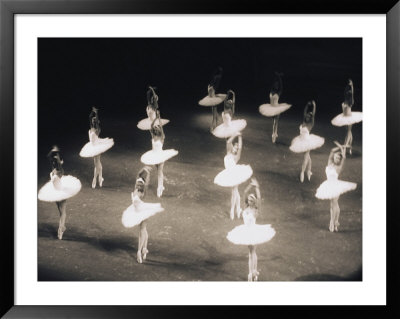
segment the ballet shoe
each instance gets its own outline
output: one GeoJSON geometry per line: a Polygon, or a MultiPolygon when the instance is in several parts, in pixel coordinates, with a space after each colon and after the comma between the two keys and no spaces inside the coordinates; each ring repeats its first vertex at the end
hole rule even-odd
{"type": "Polygon", "coordinates": [[[105,178],[100,178],[99,181],[99,185],[101,188],[104,180],[104,179],[105,178]]]}
{"type": "Polygon", "coordinates": [[[137,262],[141,264],[143,262],[141,254],[141,252],[137,252],[137,262]]]}
{"type": "Polygon", "coordinates": [[[164,189],[166,189],[162,186],[160,187],[158,187],[157,192],[157,197],[161,197],[164,189]]]}
{"type": "Polygon", "coordinates": [[[242,209],[238,209],[240,210],[237,210],[237,217],[240,219],[242,211],[242,209]]]}
{"type": "Polygon", "coordinates": [[[334,229],[337,233],[338,231],[338,226],[341,224],[339,222],[335,222],[334,229]]]}
{"type": "Polygon", "coordinates": [[[94,178],[92,182],[92,188],[94,189],[96,186],[96,178],[94,178]]]}
{"type": "Polygon", "coordinates": [[[58,230],[58,239],[61,240],[62,240],[63,235],[64,231],[65,233],[66,227],[59,227],[58,230]]]}
{"type": "Polygon", "coordinates": [[[233,220],[234,220],[234,213],[232,210],[230,214],[230,219],[233,220]]]}
{"type": "Polygon", "coordinates": [[[278,136],[277,134],[272,134],[272,142],[275,143],[278,136]]]}
{"type": "Polygon", "coordinates": [[[253,277],[252,273],[249,273],[248,276],[248,281],[253,281],[253,277]]]}
{"type": "Polygon", "coordinates": [[[352,155],[352,148],[350,146],[349,150],[349,154],[352,155]]]}
{"type": "Polygon", "coordinates": [[[312,174],[312,172],[310,171],[307,172],[307,177],[309,181],[310,181],[312,174]]]}
{"type": "Polygon", "coordinates": [[[304,172],[301,172],[300,176],[300,180],[302,184],[304,181],[304,172]]]}
{"type": "Polygon", "coordinates": [[[146,260],[147,254],[150,252],[146,249],[148,248],[143,248],[142,251],[143,255],[141,256],[143,256],[143,260],[146,260]]]}
{"type": "Polygon", "coordinates": [[[333,223],[330,223],[330,224],[329,228],[330,232],[334,232],[334,227],[333,223]]]}

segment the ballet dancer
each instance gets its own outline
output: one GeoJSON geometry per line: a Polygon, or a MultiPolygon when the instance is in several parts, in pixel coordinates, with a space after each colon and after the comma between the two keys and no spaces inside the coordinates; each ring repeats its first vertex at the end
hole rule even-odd
{"type": "Polygon", "coordinates": [[[247,124],[246,120],[242,119],[232,120],[235,112],[235,93],[231,90],[229,90],[224,101],[224,110],[222,114],[223,123],[217,126],[212,132],[213,135],[219,138],[228,138],[243,130],[247,124]]]}
{"type": "Polygon", "coordinates": [[[249,252],[249,259],[248,263],[249,267],[248,281],[258,281],[259,272],[257,268],[258,264],[258,259],[256,253],[256,245],[270,241],[275,235],[275,231],[270,224],[264,225],[256,224],[256,218],[258,217],[261,207],[261,198],[258,181],[253,177],[250,183],[245,190],[245,208],[242,213],[244,224],[236,227],[228,233],[227,238],[229,241],[237,245],[244,245],[248,246],[249,252]]]}
{"type": "Polygon", "coordinates": [[[37,199],[48,202],[55,202],[59,211],[60,216],[58,232],[58,239],[61,240],[66,229],[65,225],[66,217],[66,200],[76,195],[81,190],[81,182],[75,177],[68,175],[64,175],[63,160],[61,157],[59,148],[57,146],[53,146],[47,157],[50,159],[52,169],[50,173],[50,181],[45,184],[39,191],[37,199]]]}
{"type": "MultiPolygon", "coordinates": [[[[146,108],[147,118],[143,119],[142,120],[138,122],[137,127],[142,130],[149,130],[151,129],[151,125],[157,116],[157,111],[159,111],[158,102],[158,96],[155,92],[155,87],[150,86],[148,87],[147,96],[147,102],[148,104],[146,108]]],[[[161,125],[164,125],[170,122],[168,119],[161,119],[161,125]]]]}
{"type": "Polygon", "coordinates": [[[218,89],[223,72],[223,69],[220,67],[218,67],[211,80],[208,86],[208,95],[199,101],[199,105],[207,107],[212,107],[212,116],[213,114],[212,122],[210,130],[212,132],[217,125],[218,117],[217,106],[225,100],[226,94],[215,94],[218,89]]]}
{"type": "Polygon", "coordinates": [[[230,217],[233,221],[235,210],[238,218],[240,218],[241,211],[240,204],[240,195],[238,189],[239,185],[247,180],[251,177],[253,173],[252,168],[248,165],[237,164],[240,159],[242,150],[242,137],[240,131],[227,140],[226,143],[227,154],[224,158],[225,169],[217,174],[214,179],[214,183],[220,186],[225,187],[229,187],[232,189],[231,202],[230,217]],[[233,144],[233,140],[237,137],[238,140],[239,141],[233,144]]]}
{"type": "Polygon", "coordinates": [[[342,113],[333,118],[331,122],[334,126],[347,126],[347,133],[345,139],[344,144],[349,151],[350,155],[352,154],[352,143],[353,139],[352,132],[352,124],[358,123],[362,121],[362,112],[352,112],[352,107],[354,104],[354,88],[353,83],[350,78],[344,92],[344,101],[342,104],[342,113]]]}
{"type": "Polygon", "coordinates": [[[100,122],[98,116],[98,109],[92,106],[92,111],[89,116],[90,128],[88,133],[89,137],[89,142],[85,144],[81,150],[79,155],[82,157],[93,157],[94,161],[94,176],[92,182],[92,188],[96,187],[97,178],[101,188],[104,181],[103,174],[103,170],[100,158],[102,153],[103,153],[109,149],[114,145],[114,140],[111,138],[99,138],[100,130],[100,122]]]}
{"type": "Polygon", "coordinates": [[[307,177],[310,182],[312,173],[311,168],[312,160],[311,162],[310,151],[320,147],[325,143],[325,139],[319,136],[312,134],[310,134],[315,122],[316,105],[315,101],[311,101],[306,104],[304,111],[303,122],[299,127],[300,131],[300,135],[294,138],[291,143],[290,150],[296,153],[304,153],[304,159],[302,165],[300,176],[300,181],[303,182],[304,180],[304,174],[307,169],[307,177]],[[310,112],[309,109],[312,105],[312,109],[310,112]]]}
{"type": "Polygon", "coordinates": [[[316,197],[323,200],[328,199],[330,200],[330,222],[329,229],[331,232],[338,231],[339,222],[340,208],[338,202],[339,196],[344,193],[356,189],[357,184],[352,182],[343,181],[338,179],[339,175],[342,171],[346,156],[346,145],[341,145],[335,141],[336,147],[331,150],[327,165],[325,170],[327,178],[319,187],[316,192],[316,197]]]}
{"type": "Polygon", "coordinates": [[[147,165],[156,165],[158,173],[158,178],[157,197],[161,197],[164,190],[163,182],[164,178],[163,172],[164,162],[169,159],[177,155],[178,151],[174,149],[170,149],[164,150],[162,149],[165,138],[164,132],[162,127],[160,118],[159,111],[157,111],[157,116],[152,123],[151,127],[150,132],[152,136],[152,150],[145,153],[141,156],[141,162],[147,165]]]}
{"type": "Polygon", "coordinates": [[[125,227],[130,228],[139,225],[139,232],[137,256],[137,262],[142,263],[146,259],[149,252],[147,248],[148,240],[147,223],[147,219],[156,214],[164,211],[160,203],[146,203],[142,201],[145,195],[150,178],[151,167],[146,166],[139,171],[135,184],[134,190],[131,194],[132,204],[122,213],[122,223],[125,227]]]}
{"type": "Polygon", "coordinates": [[[270,100],[270,104],[263,104],[259,106],[259,112],[264,116],[269,117],[273,117],[272,141],[274,144],[278,136],[277,131],[278,133],[278,126],[279,118],[280,114],[284,112],[289,109],[292,105],[285,103],[279,103],[279,99],[282,94],[283,86],[282,82],[282,78],[283,74],[281,73],[275,72],[275,75],[272,87],[271,88],[269,96],[270,100]]]}

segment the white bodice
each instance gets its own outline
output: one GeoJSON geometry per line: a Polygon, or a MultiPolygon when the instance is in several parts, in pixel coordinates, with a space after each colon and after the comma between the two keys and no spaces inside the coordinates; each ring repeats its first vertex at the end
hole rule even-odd
{"type": "Polygon", "coordinates": [[[351,107],[345,103],[342,103],[342,108],[344,117],[345,116],[351,116],[351,107]]]}
{"type": "Polygon", "coordinates": [[[253,208],[247,207],[242,213],[243,220],[245,225],[254,225],[256,222],[255,212],[253,208]]]}
{"type": "Polygon", "coordinates": [[[92,144],[96,144],[98,140],[98,137],[94,130],[95,129],[90,129],[88,133],[89,135],[89,139],[92,144]]]}
{"type": "Polygon", "coordinates": [[[156,140],[152,139],[152,150],[155,151],[162,151],[163,143],[162,144],[161,140],[156,140]]]}
{"type": "Polygon", "coordinates": [[[215,91],[214,87],[213,87],[209,85],[208,86],[208,96],[211,97],[215,97],[215,91]]]}
{"type": "Polygon", "coordinates": [[[338,179],[338,175],[336,170],[334,166],[332,165],[328,165],[327,167],[326,165],[325,173],[326,171],[327,180],[336,180],[338,179]]]}
{"type": "Polygon", "coordinates": [[[236,165],[236,160],[235,162],[234,155],[232,154],[227,154],[224,158],[224,164],[225,168],[230,168],[236,165]]]}
{"type": "Polygon", "coordinates": [[[300,125],[299,129],[300,133],[300,136],[303,138],[308,138],[309,136],[309,131],[307,127],[303,125],[300,125]]]}
{"type": "Polygon", "coordinates": [[[223,122],[225,126],[229,126],[231,122],[231,115],[228,113],[222,112],[222,116],[223,122]]]}
{"type": "Polygon", "coordinates": [[[61,183],[61,179],[57,174],[52,171],[50,174],[51,180],[53,184],[53,186],[57,189],[61,189],[62,185],[61,183]]]}
{"type": "Polygon", "coordinates": [[[156,118],[156,112],[151,107],[147,106],[146,111],[148,117],[151,122],[153,122],[156,118]]]}
{"type": "Polygon", "coordinates": [[[139,209],[141,205],[143,202],[138,195],[139,194],[136,194],[132,196],[132,202],[135,208],[138,209],[139,209]]]}
{"type": "Polygon", "coordinates": [[[271,94],[269,95],[270,99],[270,103],[273,107],[274,106],[278,105],[279,97],[279,95],[277,94],[271,94]]]}

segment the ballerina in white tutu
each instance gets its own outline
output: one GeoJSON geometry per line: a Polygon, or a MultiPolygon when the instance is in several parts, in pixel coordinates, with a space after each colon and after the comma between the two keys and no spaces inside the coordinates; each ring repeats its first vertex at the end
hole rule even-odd
{"type": "Polygon", "coordinates": [[[233,116],[235,112],[235,93],[231,90],[229,90],[224,101],[224,110],[222,114],[223,123],[217,126],[212,132],[213,135],[219,138],[228,138],[243,130],[247,124],[246,120],[242,119],[233,120],[233,116]]]}
{"type": "Polygon", "coordinates": [[[275,77],[270,92],[269,96],[270,100],[270,104],[263,104],[259,106],[259,112],[263,115],[267,117],[273,117],[272,141],[274,144],[278,136],[277,131],[278,133],[278,126],[279,118],[280,114],[284,112],[289,109],[292,105],[285,103],[279,103],[279,99],[282,93],[283,88],[282,79],[283,74],[281,73],[275,72],[275,77]]]}
{"type": "Polygon", "coordinates": [[[341,145],[335,141],[336,147],[332,149],[328,160],[328,164],[325,170],[327,178],[319,187],[316,192],[316,197],[323,200],[330,199],[330,222],[329,229],[331,232],[338,231],[339,222],[340,208],[338,202],[340,195],[346,192],[356,189],[357,184],[356,183],[339,180],[338,177],[342,170],[346,156],[346,149],[345,145],[341,145]]]}
{"type": "Polygon", "coordinates": [[[152,150],[145,153],[141,156],[141,162],[147,165],[156,165],[158,173],[158,178],[157,197],[161,197],[164,190],[163,182],[164,178],[163,172],[164,162],[169,159],[177,155],[178,151],[174,149],[170,149],[164,150],[162,149],[165,137],[160,118],[159,111],[157,111],[157,115],[156,119],[152,123],[150,131],[152,136],[152,150]]]}
{"type": "Polygon", "coordinates": [[[249,259],[248,263],[249,267],[248,281],[258,281],[259,272],[257,266],[258,259],[256,253],[256,245],[267,242],[275,236],[275,231],[270,224],[264,225],[256,224],[256,218],[258,217],[261,206],[261,198],[258,181],[253,177],[250,182],[245,191],[245,203],[246,207],[242,213],[244,224],[236,227],[228,233],[227,238],[229,241],[237,245],[246,245],[249,249],[249,259]]]}
{"type": "Polygon", "coordinates": [[[304,112],[303,123],[299,126],[300,131],[300,135],[294,138],[291,143],[290,150],[296,153],[304,153],[304,158],[300,175],[300,181],[303,182],[304,180],[304,174],[307,169],[307,177],[310,182],[312,173],[311,168],[312,163],[310,155],[310,151],[317,148],[321,147],[324,143],[325,139],[319,136],[310,133],[314,125],[316,109],[316,105],[315,101],[307,102],[304,112]],[[309,107],[313,106],[312,107],[312,111],[309,111],[309,107]]]}
{"type": "Polygon", "coordinates": [[[247,180],[251,177],[253,173],[252,169],[249,165],[245,165],[237,164],[240,159],[242,150],[242,137],[240,131],[233,136],[228,139],[226,143],[227,153],[224,160],[225,169],[216,175],[214,179],[214,183],[220,186],[227,187],[231,187],[232,190],[231,201],[230,217],[233,221],[235,212],[236,210],[237,218],[240,218],[241,211],[240,204],[240,195],[238,189],[239,185],[247,180]],[[233,141],[237,137],[239,141],[233,145],[233,141]]]}
{"type": "Polygon", "coordinates": [[[150,167],[146,166],[139,171],[136,181],[134,190],[131,194],[132,204],[122,213],[122,223],[125,227],[130,228],[139,225],[139,232],[137,256],[137,262],[141,263],[146,259],[149,252],[147,248],[148,240],[148,234],[146,225],[147,223],[147,219],[156,214],[164,211],[160,203],[146,203],[142,201],[145,195],[150,178],[150,167]]]}
{"type": "Polygon", "coordinates": [[[98,116],[98,109],[92,106],[92,111],[89,116],[90,128],[88,133],[89,137],[89,142],[85,144],[81,150],[79,155],[82,157],[93,157],[95,166],[94,171],[94,176],[92,182],[92,188],[95,188],[97,180],[98,179],[100,188],[102,186],[104,181],[103,174],[103,170],[100,158],[102,153],[110,149],[114,144],[114,140],[111,138],[99,138],[100,130],[100,122],[98,116]]]}
{"type": "Polygon", "coordinates": [[[215,128],[217,126],[218,118],[217,105],[223,102],[226,96],[226,94],[215,94],[218,89],[223,72],[223,68],[219,67],[218,68],[214,74],[208,86],[208,95],[199,101],[199,105],[208,107],[212,106],[212,116],[213,114],[212,124],[210,129],[211,133],[215,128]]]}
{"type": "Polygon", "coordinates": [[[352,107],[354,104],[354,88],[353,83],[350,78],[344,92],[344,101],[342,104],[342,108],[343,112],[332,119],[331,123],[336,126],[347,126],[347,133],[345,139],[344,144],[349,151],[350,154],[352,154],[352,143],[353,139],[352,132],[352,124],[358,123],[362,121],[362,112],[352,112],[352,107]]]}
{"type": "MultiPolygon", "coordinates": [[[[148,117],[138,122],[137,127],[142,130],[149,130],[151,129],[151,125],[157,116],[157,111],[159,110],[158,105],[158,96],[155,92],[156,87],[153,87],[149,86],[147,93],[147,102],[148,104],[146,108],[146,112],[148,117]]],[[[168,119],[161,119],[161,125],[164,125],[170,122],[168,119]]]]}
{"type": "Polygon", "coordinates": [[[50,202],[56,202],[60,215],[58,234],[58,238],[61,240],[66,229],[65,225],[66,217],[66,200],[76,195],[81,190],[81,184],[78,178],[68,175],[64,175],[64,171],[62,166],[63,162],[58,147],[54,146],[48,155],[51,162],[52,168],[50,175],[50,181],[45,184],[39,191],[38,196],[39,200],[50,202]]]}

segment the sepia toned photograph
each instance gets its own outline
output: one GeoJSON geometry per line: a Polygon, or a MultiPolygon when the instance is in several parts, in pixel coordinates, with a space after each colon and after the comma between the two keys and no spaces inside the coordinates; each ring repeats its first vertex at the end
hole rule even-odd
{"type": "Polygon", "coordinates": [[[225,282],[252,281],[362,281],[363,189],[363,117],[362,38],[38,38],[37,227],[37,281],[216,281],[225,282]]]}

